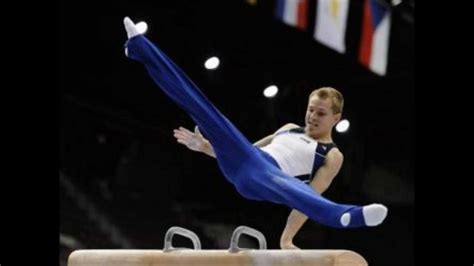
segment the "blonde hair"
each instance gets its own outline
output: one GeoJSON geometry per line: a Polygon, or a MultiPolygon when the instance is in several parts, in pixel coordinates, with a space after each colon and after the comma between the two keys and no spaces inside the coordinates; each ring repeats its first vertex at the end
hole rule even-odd
{"type": "Polygon", "coordinates": [[[335,88],[329,87],[322,87],[315,90],[310,94],[309,98],[310,100],[313,95],[317,95],[320,99],[324,100],[328,98],[330,98],[332,103],[332,110],[334,114],[337,114],[342,113],[344,103],[344,99],[342,94],[337,90],[335,88]]]}

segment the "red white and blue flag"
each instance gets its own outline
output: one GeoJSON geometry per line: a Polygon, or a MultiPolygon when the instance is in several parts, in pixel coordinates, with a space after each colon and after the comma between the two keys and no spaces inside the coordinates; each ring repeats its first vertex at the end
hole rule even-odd
{"type": "Polygon", "coordinates": [[[360,63],[368,67],[372,71],[379,75],[384,76],[386,73],[388,58],[389,39],[391,20],[391,13],[389,9],[381,5],[375,0],[365,0],[364,7],[363,21],[361,41],[359,56],[360,63]]]}
{"type": "Polygon", "coordinates": [[[286,24],[298,28],[302,30],[306,30],[308,26],[308,10],[309,0],[277,0],[275,13],[277,18],[284,22],[286,24]]]}

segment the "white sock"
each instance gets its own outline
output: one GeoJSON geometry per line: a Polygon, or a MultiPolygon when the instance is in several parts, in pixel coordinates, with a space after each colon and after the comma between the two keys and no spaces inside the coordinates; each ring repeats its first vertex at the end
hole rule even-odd
{"type": "Polygon", "coordinates": [[[139,34],[141,34],[140,33],[136,26],[133,22],[129,17],[125,17],[124,20],[124,24],[127,34],[127,36],[129,39],[139,34]]]}
{"type": "MultiPolygon", "coordinates": [[[[386,217],[388,210],[384,205],[380,204],[373,204],[362,207],[362,211],[363,215],[365,224],[368,226],[376,226],[382,223],[383,221],[386,217]]],[[[342,215],[340,219],[341,224],[345,227],[348,226],[351,220],[351,214],[348,212],[342,215]]]]}
{"type": "Polygon", "coordinates": [[[350,213],[344,213],[341,217],[340,221],[343,226],[345,226],[349,225],[351,218],[351,217],[350,213]]]}
{"type": "Polygon", "coordinates": [[[372,204],[363,207],[363,214],[365,222],[367,226],[375,226],[381,224],[386,217],[387,215],[388,210],[384,205],[380,204],[372,204]]]}

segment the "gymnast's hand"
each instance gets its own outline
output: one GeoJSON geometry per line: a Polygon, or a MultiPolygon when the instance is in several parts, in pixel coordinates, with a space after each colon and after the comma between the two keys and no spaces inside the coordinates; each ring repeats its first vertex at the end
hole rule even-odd
{"type": "Polygon", "coordinates": [[[180,129],[175,129],[173,130],[174,134],[174,136],[177,140],[177,142],[182,144],[184,145],[191,150],[200,152],[204,152],[205,146],[205,145],[207,141],[200,132],[197,126],[195,126],[194,132],[192,132],[185,128],[181,127],[178,128],[180,129]]]}

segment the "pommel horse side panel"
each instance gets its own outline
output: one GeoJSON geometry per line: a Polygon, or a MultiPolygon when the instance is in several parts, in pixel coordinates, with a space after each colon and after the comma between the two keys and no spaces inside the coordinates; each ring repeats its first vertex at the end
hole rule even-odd
{"type": "Polygon", "coordinates": [[[259,266],[277,265],[282,266],[292,266],[296,265],[303,266],[368,266],[367,262],[362,256],[355,252],[347,250],[267,250],[265,237],[257,230],[244,226],[240,226],[233,233],[229,250],[201,250],[201,244],[199,239],[196,234],[186,229],[179,227],[171,227],[165,235],[164,250],[79,250],[72,252],[68,259],[68,266],[175,266],[210,265],[259,266]],[[260,249],[256,250],[250,249],[243,249],[237,246],[240,234],[246,234],[256,237],[259,242],[260,249]],[[195,249],[175,248],[171,245],[173,234],[179,234],[191,239],[195,249]]]}

